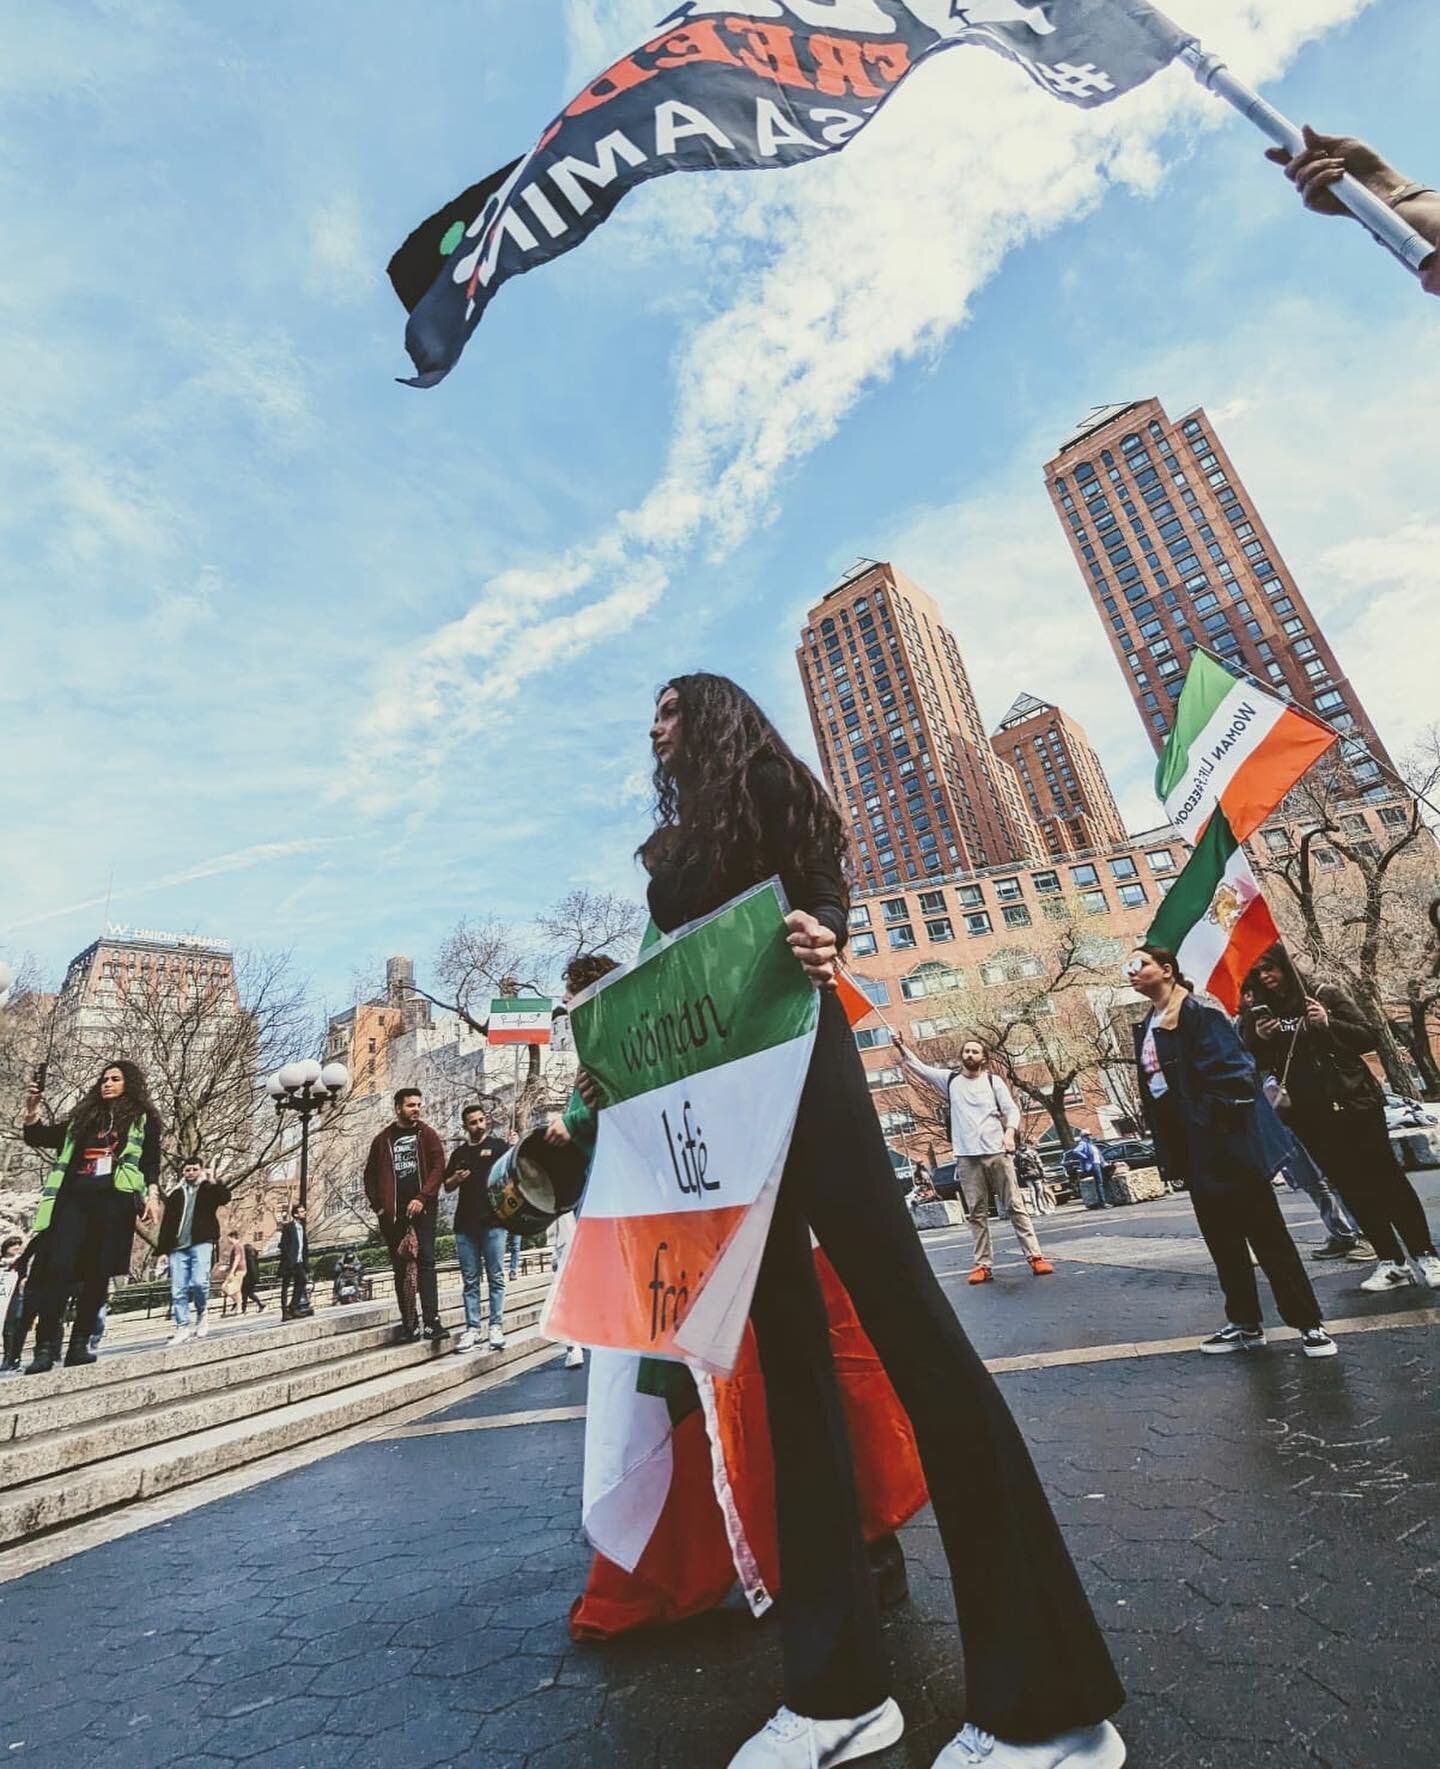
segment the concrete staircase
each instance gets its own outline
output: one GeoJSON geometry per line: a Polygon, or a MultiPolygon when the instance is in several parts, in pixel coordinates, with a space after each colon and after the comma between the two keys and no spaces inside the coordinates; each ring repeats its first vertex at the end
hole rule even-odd
{"type": "Polygon", "coordinates": [[[438,1345],[394,1342],[394,1301],[323,1310],[305,1321],[214,1327],[208,1337],[182,1346],[103,1352],[97,1364],[0,1381],[0,1551],[115,1508],[159,1495],[439,1396],[546,1349],[536,1329],[549,1276],[509,1286],[505,1311],[506,1349],[454,1353],[461,1322],[458,1298],[442,1300],[442,1314],[453,1335],[438,1345]]]}

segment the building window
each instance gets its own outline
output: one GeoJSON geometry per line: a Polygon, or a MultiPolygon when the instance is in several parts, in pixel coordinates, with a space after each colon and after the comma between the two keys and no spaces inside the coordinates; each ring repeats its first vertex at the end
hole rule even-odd
{"type": "Polygon", "coordinates": [[[870,913],[868,905],[851,906],[848,917],[848,925],[851,930],[870,927],[870,913]]]}
{"type": "Polygon", "coordinates": [[[900,926],[892,926],[887,931],[888,944],[892,950],[903,950],[915,948],[917,941],[912,927],[907,924],[900,926]]]}
{"type": "Polygon", "coordinates": [[[1024,904],[1006,906],[1003,911],[1004,922],[1007,927],[1016,928],[1027,927],[1031,925],[1031,915],[1029,909],[1024,904]]]}
{"type": "Polygon", "coordinates": [[[1160,878],[1157,882],[1157,888],[1162,898],[1168,895],[1171,890],[1178,881],[1176,876],[1160,878]]]}
{"type": "Polygon", "coordinates": [[[1127,856],[1110,860],[1110,869],[1114,878],[1118,880],[1135,879],[1138,875],[1138,870],[1133,859],[1127,856]]]}
{"type": "Polygon", "coordinates": [[[872,979],[854,975],[853,979],[873,1006],[884,1006],[888,1004],[888,985],[882,980],[872,979]]]}
{"type": "Polygon", "coordinates": [[[1338,867],[1341,863],[1339,857],[1331,850],[1319,847],[1314,845],[1311,850],[1311,856],[1316,864],[1327,869],[1338,867]]]}
{"type": "Polygon", "coordinates": [[[997,900],[1003,903],[1012,903],[1020,901],[1022,897],[1021,883],[1018,877],[1006,877],[994,881],[994,887],[997,900]]]}
{"type": "Polygon", "coordinates": [[[1081,902],[1087,914],[1105,914],[1108,909],[1108,902],[1105,892],[1100,889],[1084,890],[1081,894],[1081,902]]]}
{"type": "Polygon", "coordinates": [[[1379,808],[1379,816],[1382,823],[1391,828],[1398,828],[1407,826],[1409,821],[1408,813],[1400,806],[1386,805],[1379,808]]]}
{"type": "Polygon", "coordinates": [[[856,1030],[854,1035],[857,1047],[861,1050],[889,1046],[892,1040],[889,1028],[882,1026],[875,1028],[863,1028],[856,1030]]]}
{"type": "Polygon", "coordinates": [[[1147,862],[1152,873],[1167,873],[1173,871],[1175,867],[1175,861],[1169,849],[1147,852],[1147,862]]]}
{"type": "Polygon", "coordinates": [[[1129,908],[1136,908],[1146,904],[1147,896],[1144,885],[1138,882],[1120,884],[1118,891],[1119,899],[1122,906],[1129,908]]]}
{"type": "Polygon", "coordinates": [[[902,1085],[904,1072],[897,1068],[887,1067],[865,1071],[868,1086],[873,1090],[902,1085]]]}
{"type": "Polygon", "coordinates": [[[922,915],[937,915],[943,913],[946,907],[943,892],[938,890],[932,891],[923,891],[919,893],[919,904],[922,915]]]}
{"type": "Polygon", "coordinates": [[[959,888],[958,894],[962,905],[968,907],[975,907],[984,903],[983,889],[978,885],[964,885],[959,888]]]}
{"type": "Polygon", "coordinates": [[[1059,892],[1061,887],[1058,873],[1051,871],[1041,871],[1031,875],[1032,886],[1037,894],[1053,894],[1059,892]]]}
{"type": "Polygon", "coordinates": [[[968,913],[965,917],[967,933],[971,936],[978,936],[988,934],[992,932],[991,918],[987,912],[980,911],[968,913]]]}
{"type": "Polygon", "coordinates": [[[1268,829],[1263,832],[1263,841],[1269,853],[1278,854],[1289,852],[1292,844],[1289,833],[1282,829],[1268,829]]]}
{"type": "Polygon", "coordinates": [[[952,940],[954,936],[952,921],[947,916],[926,921],[925,926],[927,936],[932,943],[941,943],[952,940]]]}
{"type": "Polygon", "coordinates": [[[900,898],[883,900],[881,906],[884,920],[889,923],[906,922],[909,918],[909,912],[906,898],[900,898]]]}
{"type": "Polygon", "coordinates": [[[1070,867],[1071,882],[1078,887],[1093,886],[1098,883],[1098,875],[1096,867],[1092,864],[1083,864],[1070,867]]]}
{"type": "Polygon", "coordinates": [[[848,949],[849,955],[853,958],[872,956],[877,952],[877,942],[875,934],[870,932],[862,932],[855,935],[849,943],[848,949]]]}

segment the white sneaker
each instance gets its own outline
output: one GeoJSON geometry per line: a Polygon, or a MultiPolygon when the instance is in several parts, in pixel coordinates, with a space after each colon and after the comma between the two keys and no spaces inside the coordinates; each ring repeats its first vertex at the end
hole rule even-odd
{"type": "Polygon", "coordinates": [[[758,1733],[751,1737],[731,1760],[730,1769],[824,1769],[882,1751],[899,1740],[904,1730],[903,1714],[892,1697],[865,1714],[846,1719],[818,1720],[801,1716],[782,1706],[758,1733]]]}
{"type": "Polygon", "coordinates": [[[1440,1256],[1430,1254],[1418,1256],[1414,1262],[1428,1287],[1440,1289],[1440,1256]]]}
{"type": "Polygon", "coordinates": [[[1304,1355],[1308,1358],[1327,1358],[1338,1354],[1338,1346],[1322,1326],[1302,1331],[1301,1340],[1304,1355]]]}
{"type": "Polygon", "coordinates": [[[210,1329],[210,1321],[208,1313],[200,1316],[195,1329],[195,1338],[203,1338],[208,1336],[210,1329]]]}
{"type": "Polygon", "coordinates": [[[456,1353],[462,1353],[473,1349],[479,1344],[481,1335],[478,1328],[467,1327],[457,1340],[455,1348],[456,1353]]]}
{"type": "Polygon", "coordinates": [[[584,1364],[584,1357],[582,1348],[577,1345],[570,1345],[567,1351],[563,1366],[567,1369],[575,1369],[582,1368],[584,1364]]]}
{"type": "Polygon", "coordinates": [[[1371,1275],[1360,1283],[1361,1290],[1372,1292],[1388,1291],[1415,1284],[1415,1277],[1403,1263],[1380,1260],[1371,1275]]]}
{"type": "Polygon", "coordinates": [[[172,1348],[186,1343],[194,1336],[194,1328],[188,1324],[184,1326],[178,1327],[168,1343],[172,1348]]]}
{"type": "Polygon", "coordinates": [[[1108,1720],[1096,1725],[1071,1731],[1034,1745],[1004,1742],[968,1724],[938,1756],[933,1769],[968,1769],[969,1765],[985,1764],[990,1769],[1118,1769],[1126,1762],[1126,1748],[1120,1734],[1108,1720]]]}
{"type": "Polygon", "coordinates": [[[489,1334],[488,1345],[491,1350],[500,1350],[506,1347],[506,1336],[501,1328],[492,1328],[489,1334]]]}

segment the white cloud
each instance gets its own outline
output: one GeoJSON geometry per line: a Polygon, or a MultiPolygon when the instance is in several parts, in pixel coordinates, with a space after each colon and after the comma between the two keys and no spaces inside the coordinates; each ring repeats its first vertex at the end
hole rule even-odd
{"type": "MultiPolygon", "coordinates": [[[[735,240],[694,228],[696,205],[710,227],[721,214],[736,238],[763,243],[749,273],[710,280],[724,291],[681,344],[675,366],[674,423],[663,469],[647,494],[594,540],[557,563],[564,593],[605,610],[592,623],[548,613],[532,633],[541,649],[560,637],[572,653],[617,634],[653,605],[678,563],[693,549],[722,560],[777,511],[788,473],[831,436],[857,402],[905,361],[937,351],[967,316],[972,298],[1016,247],[1084,217],[1116,186],[1144,194],[1158,185],[1178,127],[1218,127],[1222,113],[1178,68],[1115,106],[1086,113],[1047,101],[1014,69],[978,50],[952,53],[923,66],[868,130],[839,157],[768,178],[674,178],[629,199],[630,224],[579,248],[591,254],[627,245],[643,211],[655,249],[691,253],[703,242],[715,264],[734,267],[735,240]]],[[[380,803],[388,790],[374,763],[398,763],[397,777],[440,768],[451,744],[485,724],[474,708],[473,666],[502,643],[521,659],[532,629],[496,579],[481,589],[470,611],[425,645],[420,666],[381,686],[353,763],[380,803]],[[504,629],[498,641],[484,630],[498,616],[504,629]]],[[[1364,10],[1365,0],[1211,0],[1205,29],[1241,72],[1258,81],[1279,71],[1303,43],[1364,10]]],[[[596,71],[643,36],[657,14],[632,0],[567,8],[573,65],[596,71]]],[[[524,299],[521,285],[502,298],[524,299]]]]}
{"type": "Polygon", "coordinates": [[[120,888],[25,917],[10,924],[3,931],[7,934],[92,908],[124,903],[162,891],[319,851],[335,845],[336,838],[311,838],[290,841],[263,843],[202,861],[184,869],[135,885],[121,884],[120,888]]]}

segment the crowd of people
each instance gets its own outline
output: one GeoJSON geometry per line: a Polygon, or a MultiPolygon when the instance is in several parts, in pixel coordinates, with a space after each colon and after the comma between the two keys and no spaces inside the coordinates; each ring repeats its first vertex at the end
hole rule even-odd
{"type": "MultiPolygon", "coordinates": [[[[1111,1719],[1125,1699],[1114,1665],[1015,1420],[942,1289],[901,1194],[836,981],[848,930],[847,831],[827,793],[749,695],[725,677],[693,673],[662,689],[650,731],[657,792],[656,825],[640,849],[653,925],[662,934],[687,926],[772,876],[784,886],[788,945],[819,996],[818,1027],[749,1312],[766,1392],[781,1581],[782,1707],[736,1754],[731,1769],[810,1769],[887,1749],[905,1730],[890,1684],[827,1308],[812,1249],[818,1243],[908,1417],[949,1569],[966,1672],[967,1723],[937,1757],[935,1769],[1120,1769],[1126,1749],[1111,1719]]],[[[1342,989],[1303,978],[1278,946],[1254,967],[1239,1025],[1185,981],[1174,953],[1146,944],[1130,955],[1125,977],[1150,1006],[1135,1030],[1135,1070],[1162,1173],[1189,1194],[1224,1295],[1227,1321],[1201,1348],[1210,1353],[1250,1350],[1266,1341],[1256,1264],[1309,1358],[1335,1355],[1311,1282],[1276,1201],[1277,1176],[1309,1189],[1343,1254],[1367,1244],[1376,1261],[1366,1291],[1440,1284],[1440,1265],[1422,1207],[1388,1142],[1380,1086],[1365,1060],[1376,1032],[1342,989]]],[[[109,1063],[70,1118],[42,1125],[38,1094],[27,1101],[27,1142],[55,1152],[37,1219],[41,1245],[26,1282],[40,1327],[34,1369],[51,1367],[66,1298],[77,1308],[66,1363],[83,1363],[110,1275],[127,1268],[136,1221],[156,1222],[170,1265],[178,1335],[203,1331],[216,1216],[229,1194],[191,1160],[163,1204],[158,1197],[159,1123],[133,1064],[109,1063]]],[[[491,1176],[509,1148],[478,1103],[465,1109],[463,1141],[448,1154],[416,1088],[402,1088],[368,1153],[363,1184],[391,1263],[403,1340],[443,1339],[435,1262],[441,1194],[454,1191],[465,1319],[461,1348],[502,1347],[506,1264],[515,1251],[491,1195],[491,1176]]],[[[1035,1277],[1055,1275],[1035,1231],[1037,1164],[1021,1146],[1019,1107],[982,1041],[966,1040],[954,1071],[927,1062],[896,1038],[906,1069],[944,1100],[974,1247],[973,1285],[995,1282],[990,1201],[998,1202],[1035,1277]]],[[[282,1312],[308,1305],[305,1211],[296,1206],[281,1232],[282,1312]]],[[[592,1143],[602,1092],[582,1070],[570,1108],[546,1128],[548,1140],[592,1143]]],[[[1098,1149],[1091,1169],[1103,1204],[1105,1172],[1098,1149]]]]}
{"type": "MultiPolygon", "coordinates": [[[[136,1230],[152,1228],[157,1274],[168,1282],[172,1347],[209,1336],[217,1252],[225,1234],[219,1213],[232,1202],[232,1188],[210,1174],[200,1151],[182,1157],[175,1183],[162,1194],[159,1183],[161,1126],[140,1069],[129,1061],[108,1064],[72,1114],[46,1123],[41,1091],[26,1095],[24,1136],[28,1146],[54,1153],[30,1235],[9,1235],[0,1247],[0,1374],[44,1374],[62,1360],[68,1366],[94,1363],[104,1334],[110,1279],[130,1272],[136,1230]],[[28,1366],[22,1359],[33,1330],[35,1346],[28,1366]],[[68,1350],[64,1349],[64,1318],[72,1316],[68,1350]]],[[[488,1192],[489,1172],[511,1144],[490,1131],[485,1107],[477,1102],[462,1112],[463,1139],[447,1156],[438,1133],[421,1118],[422,1095],[413,1087],[394,1094],[394,1119],[373,1139],[365,1170],[365,1189],[390,1258],[400,1316],[396,1340],[440,1342],[450,1335],[440,1318],[436,1257],[440,1192],[456,1193],[454,1233],[466,1324],[455,1350],[505,1349],[504,1306],[507,1280],[517,1276],[523,1241],[497,1218],[488,1192]],[[488,1334],[483,1330],[481,1274],[488,1288],[488,1334]]],[[[276,1269],[281,1320],[300,1320],[314,1315],[307,1208],[298,1201],[279,1215],[276,1269]]],[[[221,1313],[261,1311],[259,1247],[236,1235],[220,1285],[221,1313]]],[[[369,1285],[358,1251],[350,1249],[335,1261],[332,1302],[345,1306],[364,1299],[369,1285]]],[[[584,1354],[572,1345],[566,1363],[579,1368],[584,1354]]],[[[563,1257],[563,1229],[554,1262],[563,1257]]]]}

